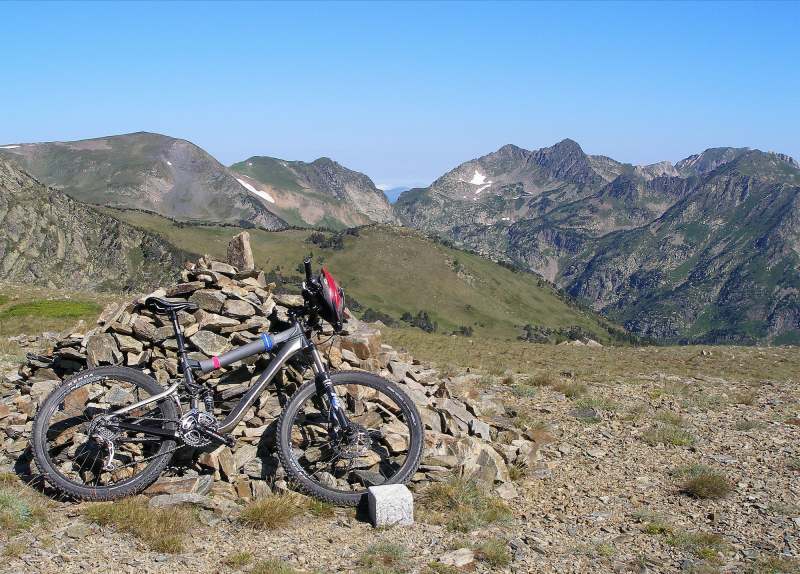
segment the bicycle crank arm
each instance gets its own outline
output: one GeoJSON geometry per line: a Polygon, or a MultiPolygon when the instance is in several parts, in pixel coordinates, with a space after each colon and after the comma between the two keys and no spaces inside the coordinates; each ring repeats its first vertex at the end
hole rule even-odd
{"type": "Polygon", "coordinates": [[[236,439],[230,435],[224,435],[210,429],[199,427],[196,430],[205,436],[211,439],[216,442],[227,445],[229,447],[234,447],[236,443],[236,439]]]}

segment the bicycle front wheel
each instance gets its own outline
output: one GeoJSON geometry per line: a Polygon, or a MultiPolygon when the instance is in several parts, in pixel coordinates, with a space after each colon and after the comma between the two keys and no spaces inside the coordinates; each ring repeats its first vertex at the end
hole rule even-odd
{"type": "Polygon", "coordinates": [[[310,381],[301,386],[288,402],[278,422],[278,449],[281,462],[289,477],[305,492],[320,499],[342,506],[357,506],[369,486],[408,482],[419,467],[423,445],[423,429],[416,406],[398,386],[380,377],[368,373],[352,371],[333,374],[331,378],[350,423],[350,429],[340,429],[333,421],[327,394],[318,392],[315,382],[310,381]]]}

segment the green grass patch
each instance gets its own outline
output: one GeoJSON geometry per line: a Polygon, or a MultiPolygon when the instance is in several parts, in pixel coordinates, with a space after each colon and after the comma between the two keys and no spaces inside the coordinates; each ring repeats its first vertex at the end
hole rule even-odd
{"type": "Polygon", "coordinates": [[[618,403],[612,400],[603,397],[595,396],[581,398],[574,403],[578,408],[595,409],[610,412],[616,411],[619,407],[618,403]]]}
{"type": "Polygon", "coordinates": [[[28,529],[34,525],[45,521],[47,516],[47,510],[45,502],[37,495],[19,488],[5,486],[0,489],[0,528],[1,536],[9,537],[28,529]]]}
{"type": "Polygon", "coordinates": [[[674,531],[666,536],[665,541],[671,546],[687,551],[699,558],[707,560],[718,560],[718,554],[726,551],[729,547],[722,537],[716,534],[706,532],[674,531]]]}
{"type": "Polygon", "coordinates": [[[514,396],[521,398],[531,398],[537,395],[537,387],[528,384],[522,383],[517,384],[513,385],[511,391],[514,396]]]}
{"type": "Polygon", "coordinates": [[[51,300],[41,300],[11,305],[0,312],[0,321],[21,317],[40,319],[73,319],[77,320],[89,316],[95,317],[103,308],[96,303],[85,301],[51,300]]]}
{"type": "Polygon", "coordinates": [[[677,427],[682,427],[686,425],[686,420],[679,414],[672,411],[667,411],[661,410],[656,413],[655,419],[660,422],[677,427]]]}

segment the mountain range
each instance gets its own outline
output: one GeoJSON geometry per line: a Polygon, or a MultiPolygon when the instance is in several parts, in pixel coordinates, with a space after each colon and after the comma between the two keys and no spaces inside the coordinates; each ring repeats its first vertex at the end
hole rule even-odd
{"type": "MultiPolygon", "coordinates": [[[[53,189],[37,192],[79,205],[134,209],[161,215],[183,224],[221,224],[275,231],[295,227],[339,229],[376,223],[400,224],[433,234],[493,260],[530,270],[634,333],[667,342],[800,343],[800,252],[799,219],[800,166],[790,156],[746,148],[712,148],[677,162],[632,165],[604,156],[586,154],[576,142],[566,139],[550,147],[530,151],[511,144],[455,167],[427,187],[407,190],[391,205],[370,178],[324,157],[308,163],[257,155],[225,167],[202,149],[184,140],[144,132],[82,141],[0,145],[0,160],[7,159],[6,169],[23,170],[53,189]]],[[[173,254],[170,242],[161,246],[167,261],[173,254]]],[[[118,221],[114,213],[92,211],[118,221]]],[[[156,232],[153,242],[165,239],[156,232]]]]}
{"type": "Polygon", "coordinates": [[[139,132],[71,142],[29,143],[0,146],[0,157],[13,162],[45,184],[60,190],[75,199],[89,204],[145,210],[185,222],[202,223],[221,223],[273,230],[283,229],[289,226],[343,228],[375,222],[396,222],[392,209],[384,195],[366,175],[350,170],[327,158],[322,158],[310,163],[265,157],[253,157],[227,168],[194,143],[158,134],[139,132]]]}
{"type": "Polygon", "coordinates": [[[464,163],[437,179],[429,188],[409,190],[400,197],[394,207],[403,223],[447,237],[477,252],[531,269],[637,334],[672,342],[800,342],[799,260],[800,254],[800,166],[789,156],[744,148],[714,148],[672,164],[668,161],[638,167],[603,156],[586,155],[576,142],[566,139],[552,147],[530,151],[509,144],[488,155],[464,163]]]}

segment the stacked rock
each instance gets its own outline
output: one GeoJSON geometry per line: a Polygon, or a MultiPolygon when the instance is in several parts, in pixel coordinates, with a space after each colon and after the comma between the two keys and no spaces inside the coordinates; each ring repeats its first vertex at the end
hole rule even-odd
{"type": "MultiPolygon", "coordinates": [[[[29,355],[26,363],[0,383],[0,437],[5,437],[0,447],[0,466],[25,466],[29,434],[38,405],[63,379],[90,366],[120,364],[142,369],[165,387],[179,377],[176,340],[168,318],[153,314],[142,305],[147,296],[154,295],[193,301],[200,306],[194,313],[179,312],[179,319],[190,346],[190,357],[202,360],[251,341],[266,332],[276,332],[288,327],[288,309],[302,304],[301,296],[275,293],[273,284],[268,284],[262,271],[251,269],[240,270],[229,263],[202,258],[194,263],[187,263],[178,284],[126,303],[112,303],[103,310],[94,329],[61,335],[43,355],[29,355]]],[[[493,392],[482,390],[476,374],[444,378],[433,368],[424,366],[407,354],[382,343],[379,328],[351,318],[340,336],[333,337],[329,327],[323,332],[321,349],[332,370],[360,369],[374,372],[398,383],[417,405],[426,429],[424,458],[412,482],[419,485],[460,475],[492,485],[505,498],[517,496],[509,475],[509,465],[534,466],[538,454],[536,435],[518,428],[506,414],[506,407],[493,392]]],[[[308,375],[298,363],[289,363],[231,433],[238,439],[235,447],[220,446],[200,453],[188,448],[177,452],[172,469],[148,490],[153,494],[206,494],[212,490],[217,494],[241,498],[257,497],[287,486],[273,448],[275,422],[286,399],[308,375]]],[[[226,415],[262,372],[271,357],[254,357],[199,378],[214,389],[215,411],[219,417],[226,415]]],[[[238,254],[238,260],[247,263],[249,256],[238,254]]]]}

